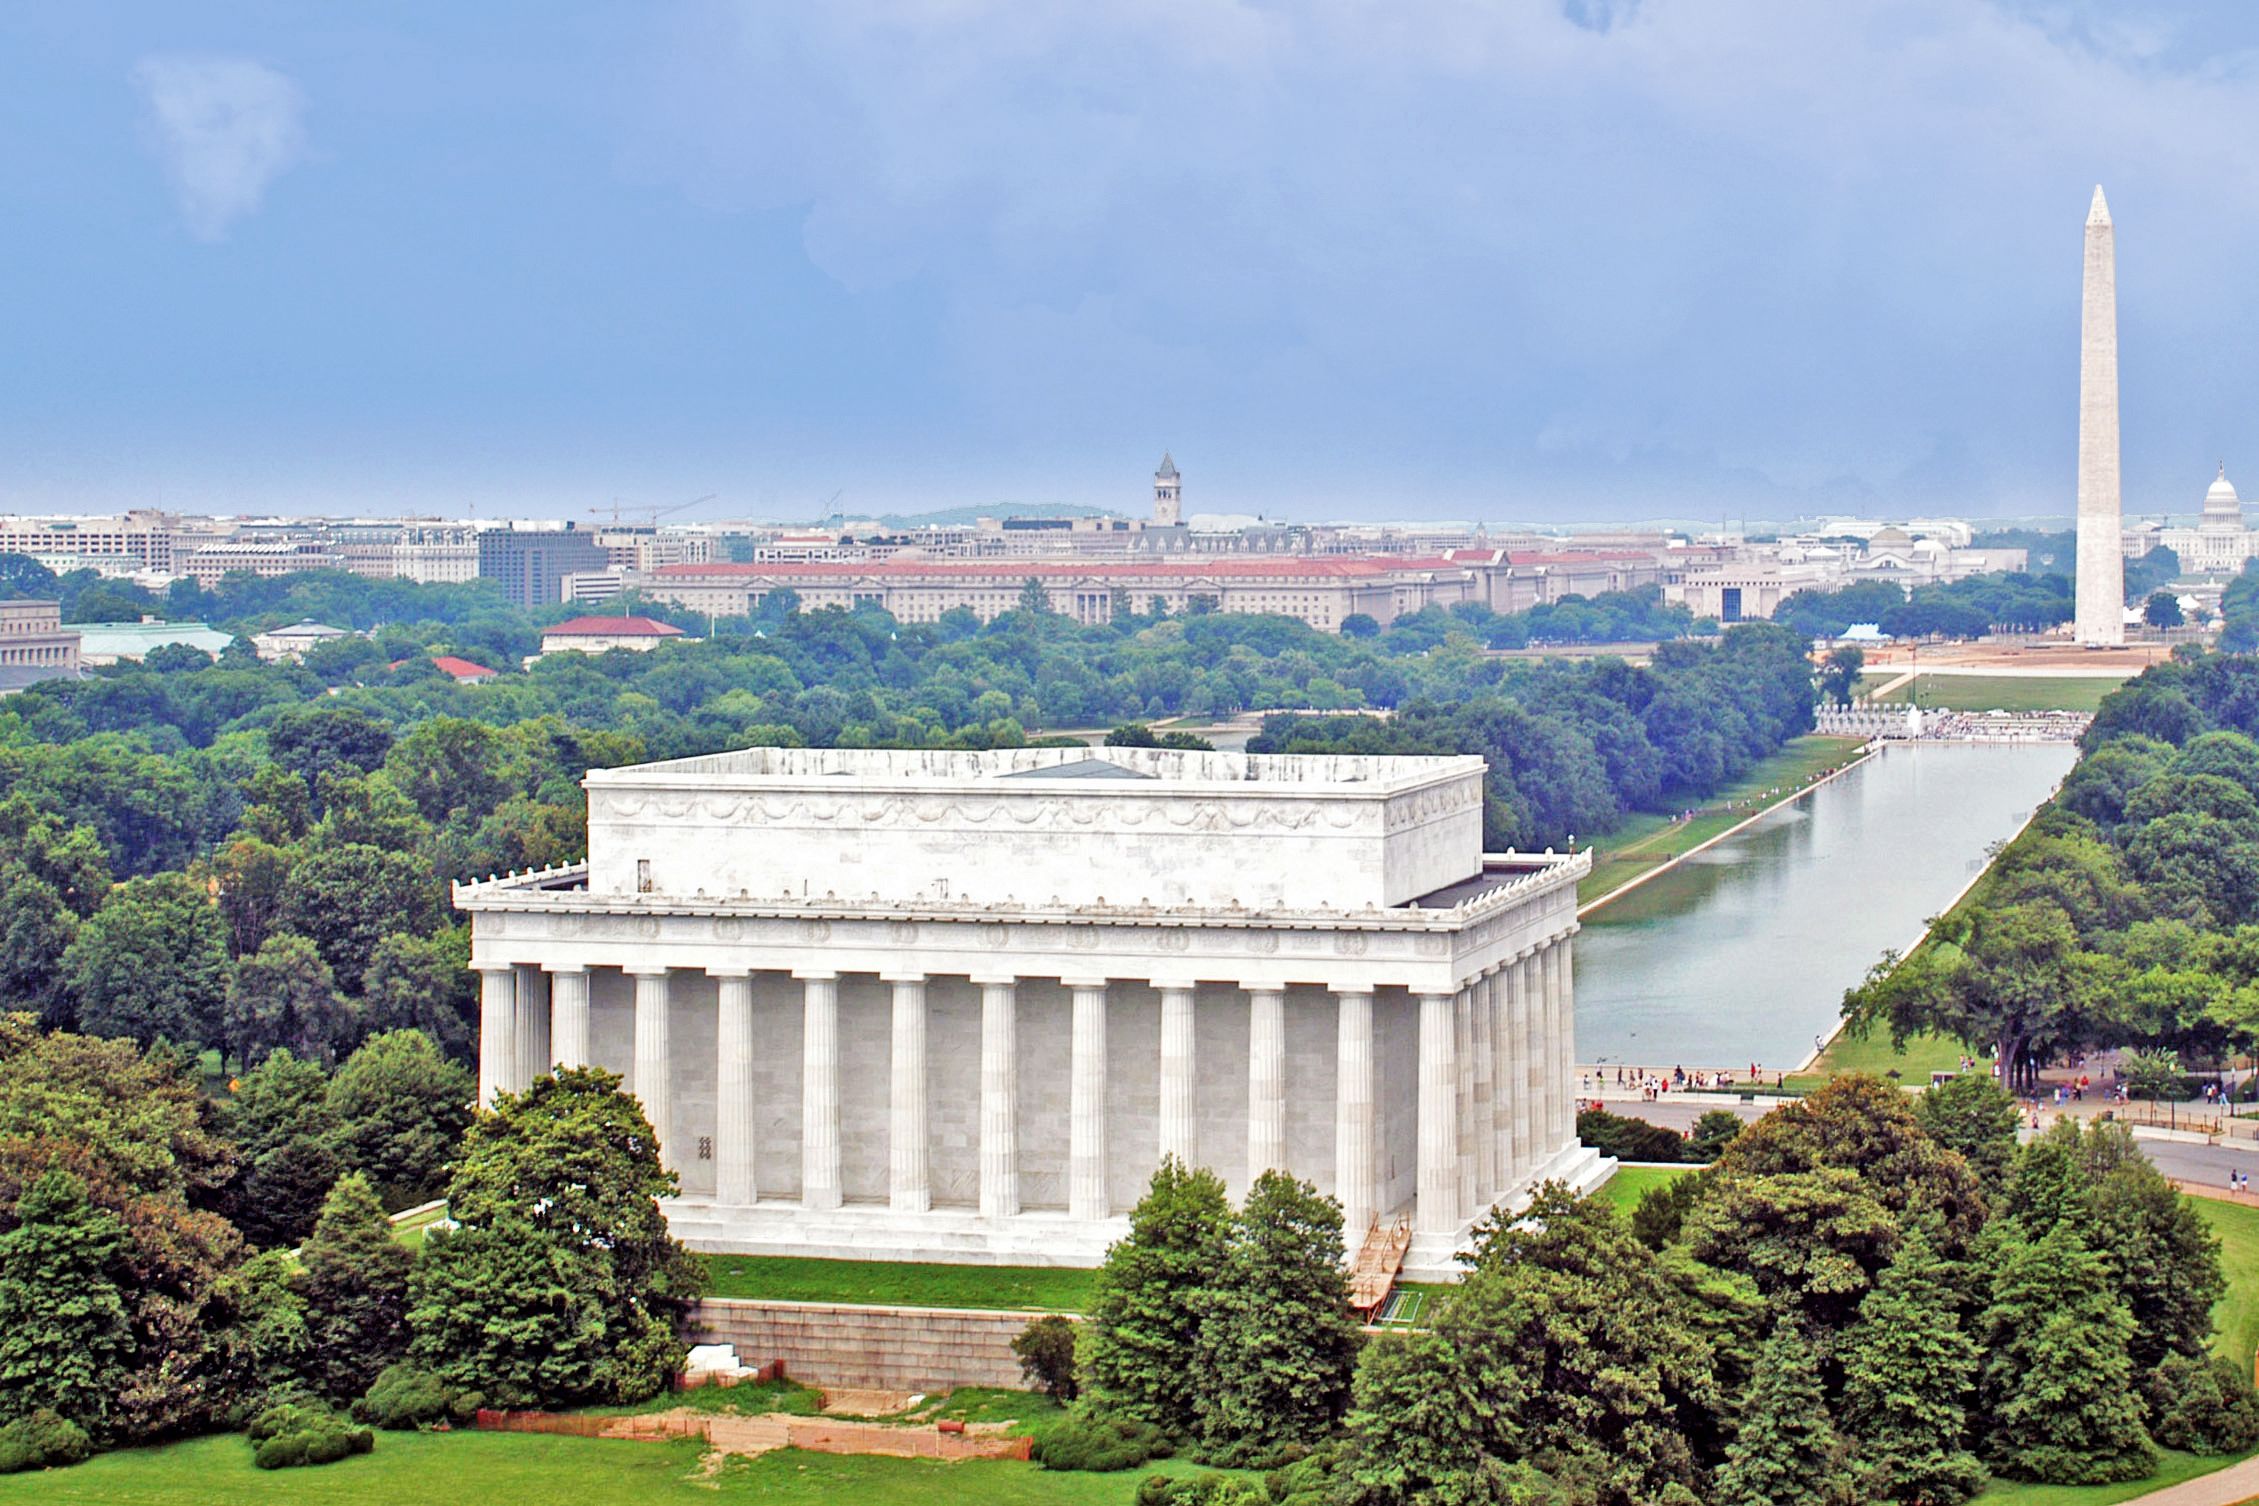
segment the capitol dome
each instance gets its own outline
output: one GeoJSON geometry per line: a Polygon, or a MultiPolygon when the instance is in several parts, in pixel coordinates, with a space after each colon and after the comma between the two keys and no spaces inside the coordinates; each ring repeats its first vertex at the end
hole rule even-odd
{"type": "Polygon", "coordinates": [[[2223,464],[2216,479],[2208,489],[2204,501],[2201,527],[2209,531],[2243,531],[2244,525],[2239,497],[2231,483],[2226,478],[2223,464]]]}

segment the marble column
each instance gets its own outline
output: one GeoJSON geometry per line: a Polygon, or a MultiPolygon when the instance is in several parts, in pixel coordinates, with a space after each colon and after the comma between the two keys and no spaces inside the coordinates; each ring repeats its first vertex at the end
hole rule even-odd
{"type": "Polygon", "coordinates": [[[554,1064],[549,1055],[549,1001],[547,976],[538,964],[520,964],[516,966],[515,1003],[517,1047],[517,1068],[513,1089],[521,1092],[554,1064]]]}
{"type": "Polygon", "coordinates": [[[1190,983],[1157,982],[1161,1003],[1161,1025],[1158,1121],[1158,1152],[1161,1157],[1174,1156],[1188,1166],[1197,1165],[1197,1118],[1195,1102],[1195,992],[1190,983]]]}
{"type": "Polygon", "coordinates": [[[889,974],[884,977],[892,986],[892,1028],[890,1062],[889,1204],[895,1211],[924,1212],[931,1206],[928,1143],[927,1051],[928,1019],[926,988],[924,974],[889,974]]]}
{"type": "Polygon", "coordinates": [[[1469,1200],[1472,1207],[1487,1207],[1496,1202],[1499,1192],[1495,1114],[1494,1044],[1489,980],[1479,976],[1468,985],[1473,1059],[1473,1109],[1470,1146],[1462,1147],[1462,1157],[1473,1166],[1474,1197],[1469,1200]]]}
{"type": "Polygon", "coordinates": [[[1099,1220],[1108,1216],[1106,1115],[1107,991],[1105,979],[1062,979],[1072,994],[1070,1089],[1069,1214],[1077,1220],[1099,1220]]]}
{"type": "Polygon", "coordinates": [[[1353,1260],[1374,1217],[1374,1060],[1373,995],[1368,991],[1343,990],[1337,993],[1337,1093],[1335,1139],[1335,1192],[1343,1207],[1345,1243],[1353,1260]]]}
{"type": "Polygon", "coordinates": [[[1557,943],[1559,979],[1555,1037],[1558,1076],[1562,1086],[1562,1115],[1559,1127],[1559,1140],[1563,1143],[1573,1142],[1576,1132],[1574,995],[1572,938],[1576,928],[1572,927],[1557,943]]]}
{"type": "Polygon", "coordinates": [[[979,1206],[982,1216],[991,1218],[1016,1216],[1020,1210],[1017,1160],[1016,981],[1012,976],[974,978],[982,992],[981,1055],[981,1103],[979,1139],[979,1206]]]}
{"type": "Polygon", "coordinates": [[[1454,996],[1447,993],[1419,995],[1419,1068],[1417,1118],[1417,1224],[1424,1232],[1454,1232],[1458,1227],[1457,1082],[1454,996]]]}
{"type": "Polygon", "coordinates": [[[1248,1086],[1248,1181],[1250,1186],[1263,1172],[1286,1169],[1285,1098],[1285,1031],[1283,990],[1276,987],[1251,987],[1248,1086]]]}
{"type": "Polygon", "coordinates": [[[1549,942],[1540,953],[1542,984],[1540,994],[1543,1021],[1544,1137],[1548,1153],[1560,1149],[1564,1141],[1562,1122],[1566,1095],[1559,1071],[1558,1034],[1560,995],[1560,949],[1557,942],[1549,942]]]}
{"type": "Polygon", "coordinates": [[[478,1104],[482,1108],[491,1108],[499,1092],[512,1091],[512,1080],[516,1069],[518,1052],[514,970],[508,966],[480,968],[480,1032],[478,1104]]]}
{"type": "Polygon", "coordinates": [[[749,1206],[757,1201],[755,1173],[756,1153],[753,1075],[754,1046],[752,977],[747,971],[717,973],[718,1006],[716,1040],[717,1076],[716,1127],[716,1203],[726,1206],[749,1206]]]}
{"type": "Polygon", "coordinates": [[[839,1208],[842,1196],[839,1126],[839,1056],[837,975],[828,972],[795,972],[804,985],[802,1144],[802,1204],[809,1209],[839,1208]]]}
{"type": "Polygon", "coordinates": [[[1455,1108],[1454,1133],[1456,1175],[1458,1179],[1458,1207],[1464,1214],[1475,1208],[1478,1191],[1476,1173],[1474,1056],[1472,1022],[1473,1007],[1470,989],[1463,986],[1453,995],[1455,1082],[1454,1100],[1455,1108]]]}
{"type": "Polygon", "coordinates": [[[1525,1178],[1536,1174],[1550,1158],[1554,1148],[1547,1140],[1549,1130],[1545,1102],[1545,1019],[1542,970],[1537,951],[1533,947],[1517,963],[1524,1064],[1524,1092],[1517,1118],[1517,1129],[1522,1138],[1525,1178]]]}
{"type": "Polygon", "coordinates": [[[638,1098],[652,1125],[663,1163],[673,1166],[672,1145],[668,972],[665,968],[630,969],[634,984],[632,1093],[638,1098]]]}
{"type": "Polygon", "coordinates": [[[1515,1105],[1519,1097],[1519,1041],[1512,1012],[1511,991],[1512,964],[1494,969],[1485,979],[1485,996],[1491,1015],[1494,1101],[1492,1130],[1496,1194],[1502,1198],[1511,1190],[1517,1178],[1517,1147],[1514,1128],[1515,1105]]]}
{"type": "Polygon", "coordinates": [[[590,979],[586,968],[560,967],[551,970],[549,984],[551,997],[552,1041],[557,1063],[567,1068],[586,1067],[592,1062],[590,1038],[590,979]]]}

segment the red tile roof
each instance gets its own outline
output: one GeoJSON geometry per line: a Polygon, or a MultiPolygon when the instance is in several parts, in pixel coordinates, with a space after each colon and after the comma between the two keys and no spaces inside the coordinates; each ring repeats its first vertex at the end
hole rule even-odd
{"type": "Polygon", "coordinates": [[[591,616],[571,619],[543,629],[544,638],[555,636],[582,637],[662,637],[682,635],[683,630],[655,620],[642,617],[591,616]]]}
{"type": "Polygon", "coordinates": [[[433,658],[432,663],[444,673],[458,680],[492,678],[498,672],[457,656],[441,655],[433,658]]]}

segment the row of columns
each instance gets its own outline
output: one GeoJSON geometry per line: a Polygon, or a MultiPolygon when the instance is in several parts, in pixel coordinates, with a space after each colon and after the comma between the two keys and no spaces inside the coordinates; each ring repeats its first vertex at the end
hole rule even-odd
{"type": "MultiPolygon", "coordinates": [[[[1455,992],[1418,995],[1417,1218],[1424,1231],[1453,1231],[1529,1176],[1574,1133],[1571,967],[1567,935],[1486,972],[1455,992]]],[[[523,1087],[552,1064],[573,1067],[590,1062],[588,971],[519,965],[481,969],[480,1104],[523,1087]]],[[[931,1209],[927,979],[923,973],[882,973],[890,989],[889,1206],[909,1213],[931,1209]]],[[[1335,1184],[1352,1245],[1378,1213],[1374,998],[1368,990],[1338,990],[1336,1047],[1335,1184]]],[[[1095,1221],[1111,1214],[1107,1183],[1107,979],[1066,978],[1070,1007],[1068,1212],[1095,1221]]],[[[974,976],[981,993],[978,1207],[985,1218],[1019,1213],[1016,976],[974,976]]],[[[809,969],[793,973],[803,989],[801,1206],[825,1210],[841,1204],[839,975],[809,969]]],[[[723,1206],[756,1203],[752,973],[717,973],[715,1198],[723,1206]]],[[[1280,986],[1249,987],[1248,1178],[1287,1164],[1285,998],[1280,986]]],[[[1196,1161],[1194,986],[1165,981],[1160,992],[1158,1152],[1196,1161]]],[[[672,1114],[667,970],[634,967],[633,1051],[625,1086],[641,1100],[666,1153],[672,1114]]]]}

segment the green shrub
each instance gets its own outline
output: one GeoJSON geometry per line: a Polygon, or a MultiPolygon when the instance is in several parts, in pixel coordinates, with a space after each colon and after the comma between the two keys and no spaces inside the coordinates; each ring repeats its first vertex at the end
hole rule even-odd
{"type": "Polygon", "coordinates": [[[1267,1493],[1272,1501],[1282,1503],[1300,1496],[1315,1494],[1316,1499],[1328,1499],[1333,1492],[1335,1474],[1341,1461],[1341,1450],[1338,1444],[1327,1444],[1314,1449],[1301,1449],[1298,1456],[1269,1471],[1264,1480],[1267,1493]]]}
{"type": "Polygon", "coordinates": [[[263,1470],[325,1464],[373,1449],[373,1431],[354,1427],[344,1418],[317,1405],[287,1401],[263,1410],[246,1428],[246,1438],[255,1446],[254,1463],[263,1470]]]}
{"type": "Polygon", "coordinates": [[[384,1430],[410,1430],[445,1422],[466,1423],[482,1403],[479,1393],[459,1390],[437,1375],[403,1360],[386,1368],[364,1396],[352,1404],[354,1418],[384,1430]]]}
{"type": "Polygon", "coordinates": [[[2244,1454],[2259,1444],[2259,1392],[2241,1368],[2225,1358],[2197,1358],[2175,1354],[2164,1359],[2148,1378],[2147,1391],[2153,1439],[2164,1447],[2213,1456],[2244,1454]]]}
{"type": "Polygon", "coordinates": [[[1141,1481],[1136,1497],[1136,1506],[1172,1506],[1172,1495],[1176,1481],[1170,1476],[1163,1474],[1152,1474],[1141,1481]]]}
{"type": "Polygon", "coordinates": [[[1620,1116],[1603,1109],[1594,1108],[1581,1111],[1575,1120],[1578,1140],[1608,1157],[1639,1162],[1678,1163],[1682,1161],[1686,1141],[1675,1131],[1634,1117],[1620,1116]]]}
{"type": "Polygon", "coordinates": [[[1104,1472],[1130,1469],[1173,1452],[1169,1440],[1157,1427],[1123,1416],[1076,1413],[1056,1426],[1034,1445],[1033,1457],[1046,1470],[1104,1472]]]}
{"type": "Polygon", "coordinates": [[[94,1452],[90,1436],[82,1427],[51,1410],[41,1408],[0,1428],[0,1474],[36,1469],[65,1467],[82,1461],[94,1452]]]}
{"type": "Polygon", "coordinates": [[[1079,1391],[1076,1363],[1076,1325],[1062,1316],[1048,1315],[1034,1319],[1012,1342],[1012,1348],[1019,1361],[1024,1377],[1037,1390],[1065,1403],[1075,1400],[1079,1391]]]}

